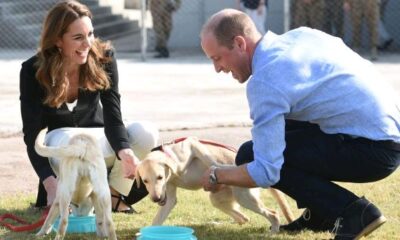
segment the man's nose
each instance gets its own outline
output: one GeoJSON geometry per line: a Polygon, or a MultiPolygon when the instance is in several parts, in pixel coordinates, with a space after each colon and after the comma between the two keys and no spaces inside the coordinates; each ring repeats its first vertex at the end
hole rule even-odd
{"type": "Polygon", "coordinates": [[[222,67],[219,65],[214,63],[214,67],[216,72],[218,73],[222,71],[222,67]]]}

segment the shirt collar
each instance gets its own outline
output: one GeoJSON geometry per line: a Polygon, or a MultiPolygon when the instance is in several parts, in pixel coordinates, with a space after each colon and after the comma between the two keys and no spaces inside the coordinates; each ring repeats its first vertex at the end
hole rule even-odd
{"type": "Polygon", "coordinates": [[[260,40],[257,45],[253,55],[252,66],[253,71],[257,65],[260,61],[260,60],[263,56],[262,52],[265,52],[272,43],[277,39],[278,35],[271,31],[268,31],[260,40]]]}

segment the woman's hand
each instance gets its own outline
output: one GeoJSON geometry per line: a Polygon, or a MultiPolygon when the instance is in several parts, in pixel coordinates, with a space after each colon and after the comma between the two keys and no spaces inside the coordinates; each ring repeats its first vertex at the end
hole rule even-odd
{"type": "Polygon", "coordinates": [[[57,187],[57,179],[53,176],[51,176],[47,178],[43,181],[43,184],[47,193],[47,206],[51,206],[54,201],[55,197],[56,197],[57,187]]]}
{"type": "Polygon", "coordinates": [[[118,155],[122,162],[124,177],[131,179],[133,179],[134,178],[137,165],[139,163],[139,159],[136,157],[131,149],[127,148],[128,149],[123,149],[118,152],[118,155]]]}

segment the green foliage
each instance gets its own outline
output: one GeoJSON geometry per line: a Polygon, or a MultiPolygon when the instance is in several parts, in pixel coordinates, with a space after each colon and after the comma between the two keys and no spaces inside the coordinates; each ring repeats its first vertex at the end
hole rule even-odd
{"type": "MultiPolygon", "coordinates": [[[[207,193],[200,191],[188,191],[179,189],[178,192],[178,202],[165,223],[165,225],[176,225],[187,226],[193,228],[198,239],[215,240],[273,239],[278,240],[289,240],[328,239],[332,236],[328,233],[315,233],[307,231],[294,234],[280,233],[272,236],[269,232],[269,223],[266,219],[247,210],[242,211],[251,219],[249,223],[242,225],[235,224],[229,217],[213,207],[209,201],[207,193]]],[[[371,201],[376,204],[389,221],[368,237],[368,239],[383,240],[399,239],[400,213],[400,171],[397,171],[389,177],[379,182],[364,184],[340,184],[353,191],[360,196],[364,195],[371,201]]],[[[113,214],[113,218],[116,225],[118,238],[122,240],[132,240],[141,227],[150,225],[153,217],[157,213],[158,206],[147,198],[133,206],[140,213],[136,215],[118,214],[113,214]]],[[[21,195],[17,196],[3,196],[0,200],[0,214],[8,213],[12,213],[27,219],[32,222],[36,220],[40,217],[40,213],[30,207],[30,203],[34,201],[34,195],[21,195]]],[[[33,232],[29,233],[14,233],[3,227],[0,227],[0,239],[9,240],[51,239],[54,238],[54,231],[51,235],[41,238],[36,238],[33,232]]],[[[267,190],[262,190],[262,198],[267,207],[273,209],[279,208],[267,190]]],[[[73,240],[80,239],[85,240],[96,239],[95,234],[67,234],[65,240],[73,240]]],[[[296,217],[303,211],[296,209],[295,201],[289,200],[296,217]]],[[[281,216],[282,221],[285,221],[283,216],[281,216]]]]}

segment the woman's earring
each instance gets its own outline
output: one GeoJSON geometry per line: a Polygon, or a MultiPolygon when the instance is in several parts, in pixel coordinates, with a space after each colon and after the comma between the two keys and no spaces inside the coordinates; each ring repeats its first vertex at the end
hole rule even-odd
{"type": "Polygon", "coordinates": [[[62,52],[62,48],[58,47],[57,47],[60,54],[62,52]]]}
{"type": "Polygon", "coordinates": [[[55,87],[56,83],[55,85],[55,80],[56,79],[52,78],[52,87],[55,87]]]}

